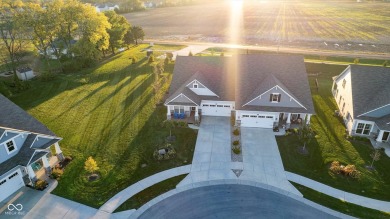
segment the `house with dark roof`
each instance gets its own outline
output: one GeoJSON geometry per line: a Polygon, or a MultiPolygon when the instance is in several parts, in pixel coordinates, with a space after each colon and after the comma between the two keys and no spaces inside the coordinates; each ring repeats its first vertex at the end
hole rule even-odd
{"type": "Polygon", "coordinates": [[[288,128],[293,124],[298,124],[304,122],[310,123],[310,116],[315,113],[314,109],[303,56],[287,55],[246,54],[229,57],[198,57],[194,56],[182,57],[177,57],[168,97],[165,102],[168,119],[186,119],[186,121],[200,121],[202,116],[234,116],[238,125],[245,127],[257,127],[268,128],[283,127],[288,128]]]}
{"type": "Polygon", "coordinates": [[[64,159],[61,149],[58,143],[61,139],[57,136],[45,126],[22,109],[2,95],[0,93],[0,192],[0,202],[8,197],[24,185],[33,185],[38,178],[46,178],[46,175],[51,173],[51,169],[55,164],[64,159]],[[51,149],[52,146],[57,156],[52,156],[51,149]]]}
{"type": "MultiPolygon", "coordinates": [[[[376,140],[375,144],[386,146],[390,141],[390,68],[375,66],[349,65],[341,74],[333,78],[333,83],[332,92],[338,106],[340,115],[342,116],[348,132],[351,135],[365,136],[376,140]]],[[[390,145],[385,151],[390,156],[390,145]]]]}

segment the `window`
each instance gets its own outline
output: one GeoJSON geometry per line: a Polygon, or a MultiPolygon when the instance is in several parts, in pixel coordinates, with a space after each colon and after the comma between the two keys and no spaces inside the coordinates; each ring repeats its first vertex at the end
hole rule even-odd
{"type": "Polygon", "coordinates": [[[245,118],[249,117],[249,115],[242,115],[243,118],[245,118]]]}
{"type": "Polygon", "coordinates": [[[345,106],[345,102],[343,103],[342,112],[344,112],[345,106]]]}
{"type": "Polygon", "coordinates": [[[184,106],[174,106],[174,112],[177,113],[184,113],[184,106]]]}
{"type": "Polygon", "coordinates": [[[216,107],[216,105],[210,105],[210,107],[216,107]]]}
{"type": "Polygon", "coordinates": [[[270,102],[280,102],[281,98],[281,94],[273,93],[271,94],[270,95],[270,102]]]}
{"type": "Polygon", "coordinates": [[[252,115],[249,117],[253,118],[257,118],[257,116],[256,115],[252,115]]]}
{"type": "Polygon", "coordinates": [[[7,178],[11,179],[19,174],[17,173],[19,172],[16,172],[7,178]]]}
{"type": "Polygon", "coordinates": [[[6,182],[6,180],[4,180],[0,182],[0,186],[6,182]]]}
{"type": "Polygon", "coordinates": [[[217,105],[217,107],[223,107],[223,105],[217,105]]]}
{"type": "Polygon", "coordinates": [[[368,135],[370,132],[372,126],[371,124],[359,123],[358,122],[357,128],[355,132],[357,134],[361,134],[368,135]]]}
{"type": "Polygon", "coordinates": [[[229,108],[231,107],[228,105],[224,105],[224,107],[229,108]]]}
{"type": "Polygon", "coordinates": [[[346,82],[345,78],[344,80],[343,78],[342,87],[345,88],[346,82]]]}
{"type": "Polygon", "coordinates": [[[198,88],[198,84],[196,83],[194,83],[193,86],[193,88],[198,88]]]}
{"type": "Polygon", "coordinates": [[[6,142],[6,146],[8,153],[10,153],[16,149],[15,145],[13,141],[13,140],[6,142]]]}
{"type": "Polygon", "coordinates": [[[208,107],[210,105],[206,104],[203,104],[204,107],[208,107]]]}
{"type": "Polygon", "coordinates": [[[339,105],[340,105],[342,98],[342,96],[340,96],[339,101],[339,105]]]}
{"type": "Polygon", "coordinates": [[[266,118],[273,118],[273,116],[266,116],[266,118]]]}
{"type": "Polygon", "coordinates": [[[265,116],[259,116],[259,118],[265,118],[265,116]]]}

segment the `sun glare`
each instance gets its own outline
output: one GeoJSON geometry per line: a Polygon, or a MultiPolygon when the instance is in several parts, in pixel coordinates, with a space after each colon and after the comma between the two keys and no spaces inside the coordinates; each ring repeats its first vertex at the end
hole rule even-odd
{"type": "Polygon", "coordinates": [[[240,40],[243,22],[243,15],[242,11],[243,5],[243,1],[241,0],[232,0],[230,3],[230,14],[229,33],[229,43],[232,44],[238,44],[240,40]]]}

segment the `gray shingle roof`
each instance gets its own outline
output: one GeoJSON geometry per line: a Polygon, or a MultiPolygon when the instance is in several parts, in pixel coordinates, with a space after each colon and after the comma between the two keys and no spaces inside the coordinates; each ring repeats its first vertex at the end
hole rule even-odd
{"type": "MultiPolygon", "coordinates": [[[[257,95],[252,92],[267,80],[271,78],[275,78],[274,82],[283,88],[301,103],[307,110],[300,108],[297,110],[303,113],[309,113],[313,114],[315,113],[313,104],[305,66],[303,56],[295,55],[279,55],[257,54],[255,55],[239,55],[239,74],[237,78],[236,95],[236,109],[249,110],[279,111],[280,112],[287,111],[288,108],[284,107],[268,107],[258,106],[260,107],[247,106],[241,107],[246,103],[247,97],[253,95],[253,98],[257,95]]],[[[256,94],[260,95],[261,93],[256,94]]]]}
{"type": "Polygon", "coordinates": [[[355,118],[360,115],[369,111],[376,109],[385,105],[390,104],[390,68],[375,66],[351,65],[349,67],[351,71],[352,94],[353,102],[353,109],[355,118]]]}
{"type": "MultiPolygon", "coordinates": [[[[18,153],[11,158],[7,160],[0,164],[0,176],[5,173],[12,169],[16,166],[20,165],[23,166],[27,166],[28,163],[31,157],[32,163],[41,157],[46,153],[47,155],[47,152],[38,152],[34,154],[35,149],[30,147],[33,143],[37,135],[35,134],[29,134],[26,139],[24,143],[20,149],[18,153]]],[[[53,144],[59,141],[59,139],[54,139],[43,145],[38,149],[46,149],[53,144]]]]}
{"type": "Polygon", "coordinates": [[[276,55],[252,54],[250,55],[241,55],[230,57],[178,57],[176,61],[172,82],[169,92],[170,96],[165,103],[167,103],[181,93],[182,93],[199,105],[201,100],[215,100],[236,101],[236,109],[251,110],[278,111],[309,113],[314,114],[314,107],[312,101],[306,70],[304,63],[303,56],[289,55],[276,55]],[[281,107],[243,106],[247,102],[263,93],[277,84],[304,106],[308,109],[303,108],[281,107]],[[186,87],[187,84],[195,79],[203,84],[220,97],[204,96],[199,96],[186,87]]]}
{"type": "Polygon", "coordinates": [[[199,105],[202,97],[197,95],[185,86],[195,79],[197,80],[219,96],[217,97],[207,96],[207,99],[230,100],[234,100],[234,89],[233,89],[235,82],[235,76],[232,72],[231,63],[231,59],[228,57],[214,57],[210,56],[206,57],[188,56],[178,56],[174,68],[173,77],[169,91],[169,96],[165,103],[167,103],[181,93],[182,93],[199,105]]]}
{"type": "Polygon", "coordinates": [[[4,128],[8,128],[32,132],[52,136],[57,136],[45,126],[21,108],[5,97],[0,94],[0,127],[4,128]]]}

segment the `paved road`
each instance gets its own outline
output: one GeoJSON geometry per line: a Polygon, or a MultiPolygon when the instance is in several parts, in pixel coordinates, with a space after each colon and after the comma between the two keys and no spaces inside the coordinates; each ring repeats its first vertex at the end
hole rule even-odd
{"type": "Polygon", "coordinates": [[[254,187],[243,185],[217,185],[197,188],[185,191],[172,196],[156,204],[144,212],[139,218],[171,218],[184,218],[188,219],[195,218],[267,218],[314,218],[318,219],[323,218],[335,218],[335,217],[283,195],[270,191],[254,187]]]}
{"type": "Polygon", "coordinates": [[[274,46],[265,46],[243,45],[235,45],[223,43],[194,42],[187,41],[167,40],[146,40],[143,42],[153,42],[157,44],[166,44],[187,45],[185,46],[194,45],[221,48],[234,48],[247,50],[266,51],[281,52],[283,53],[302,54],[310,55],[329,56],[346,57],[374,59],[390,59],[390,53],[374,53],[351,51],[330,51],[312,49],[304,48],[294,48],[274,46]]]}

